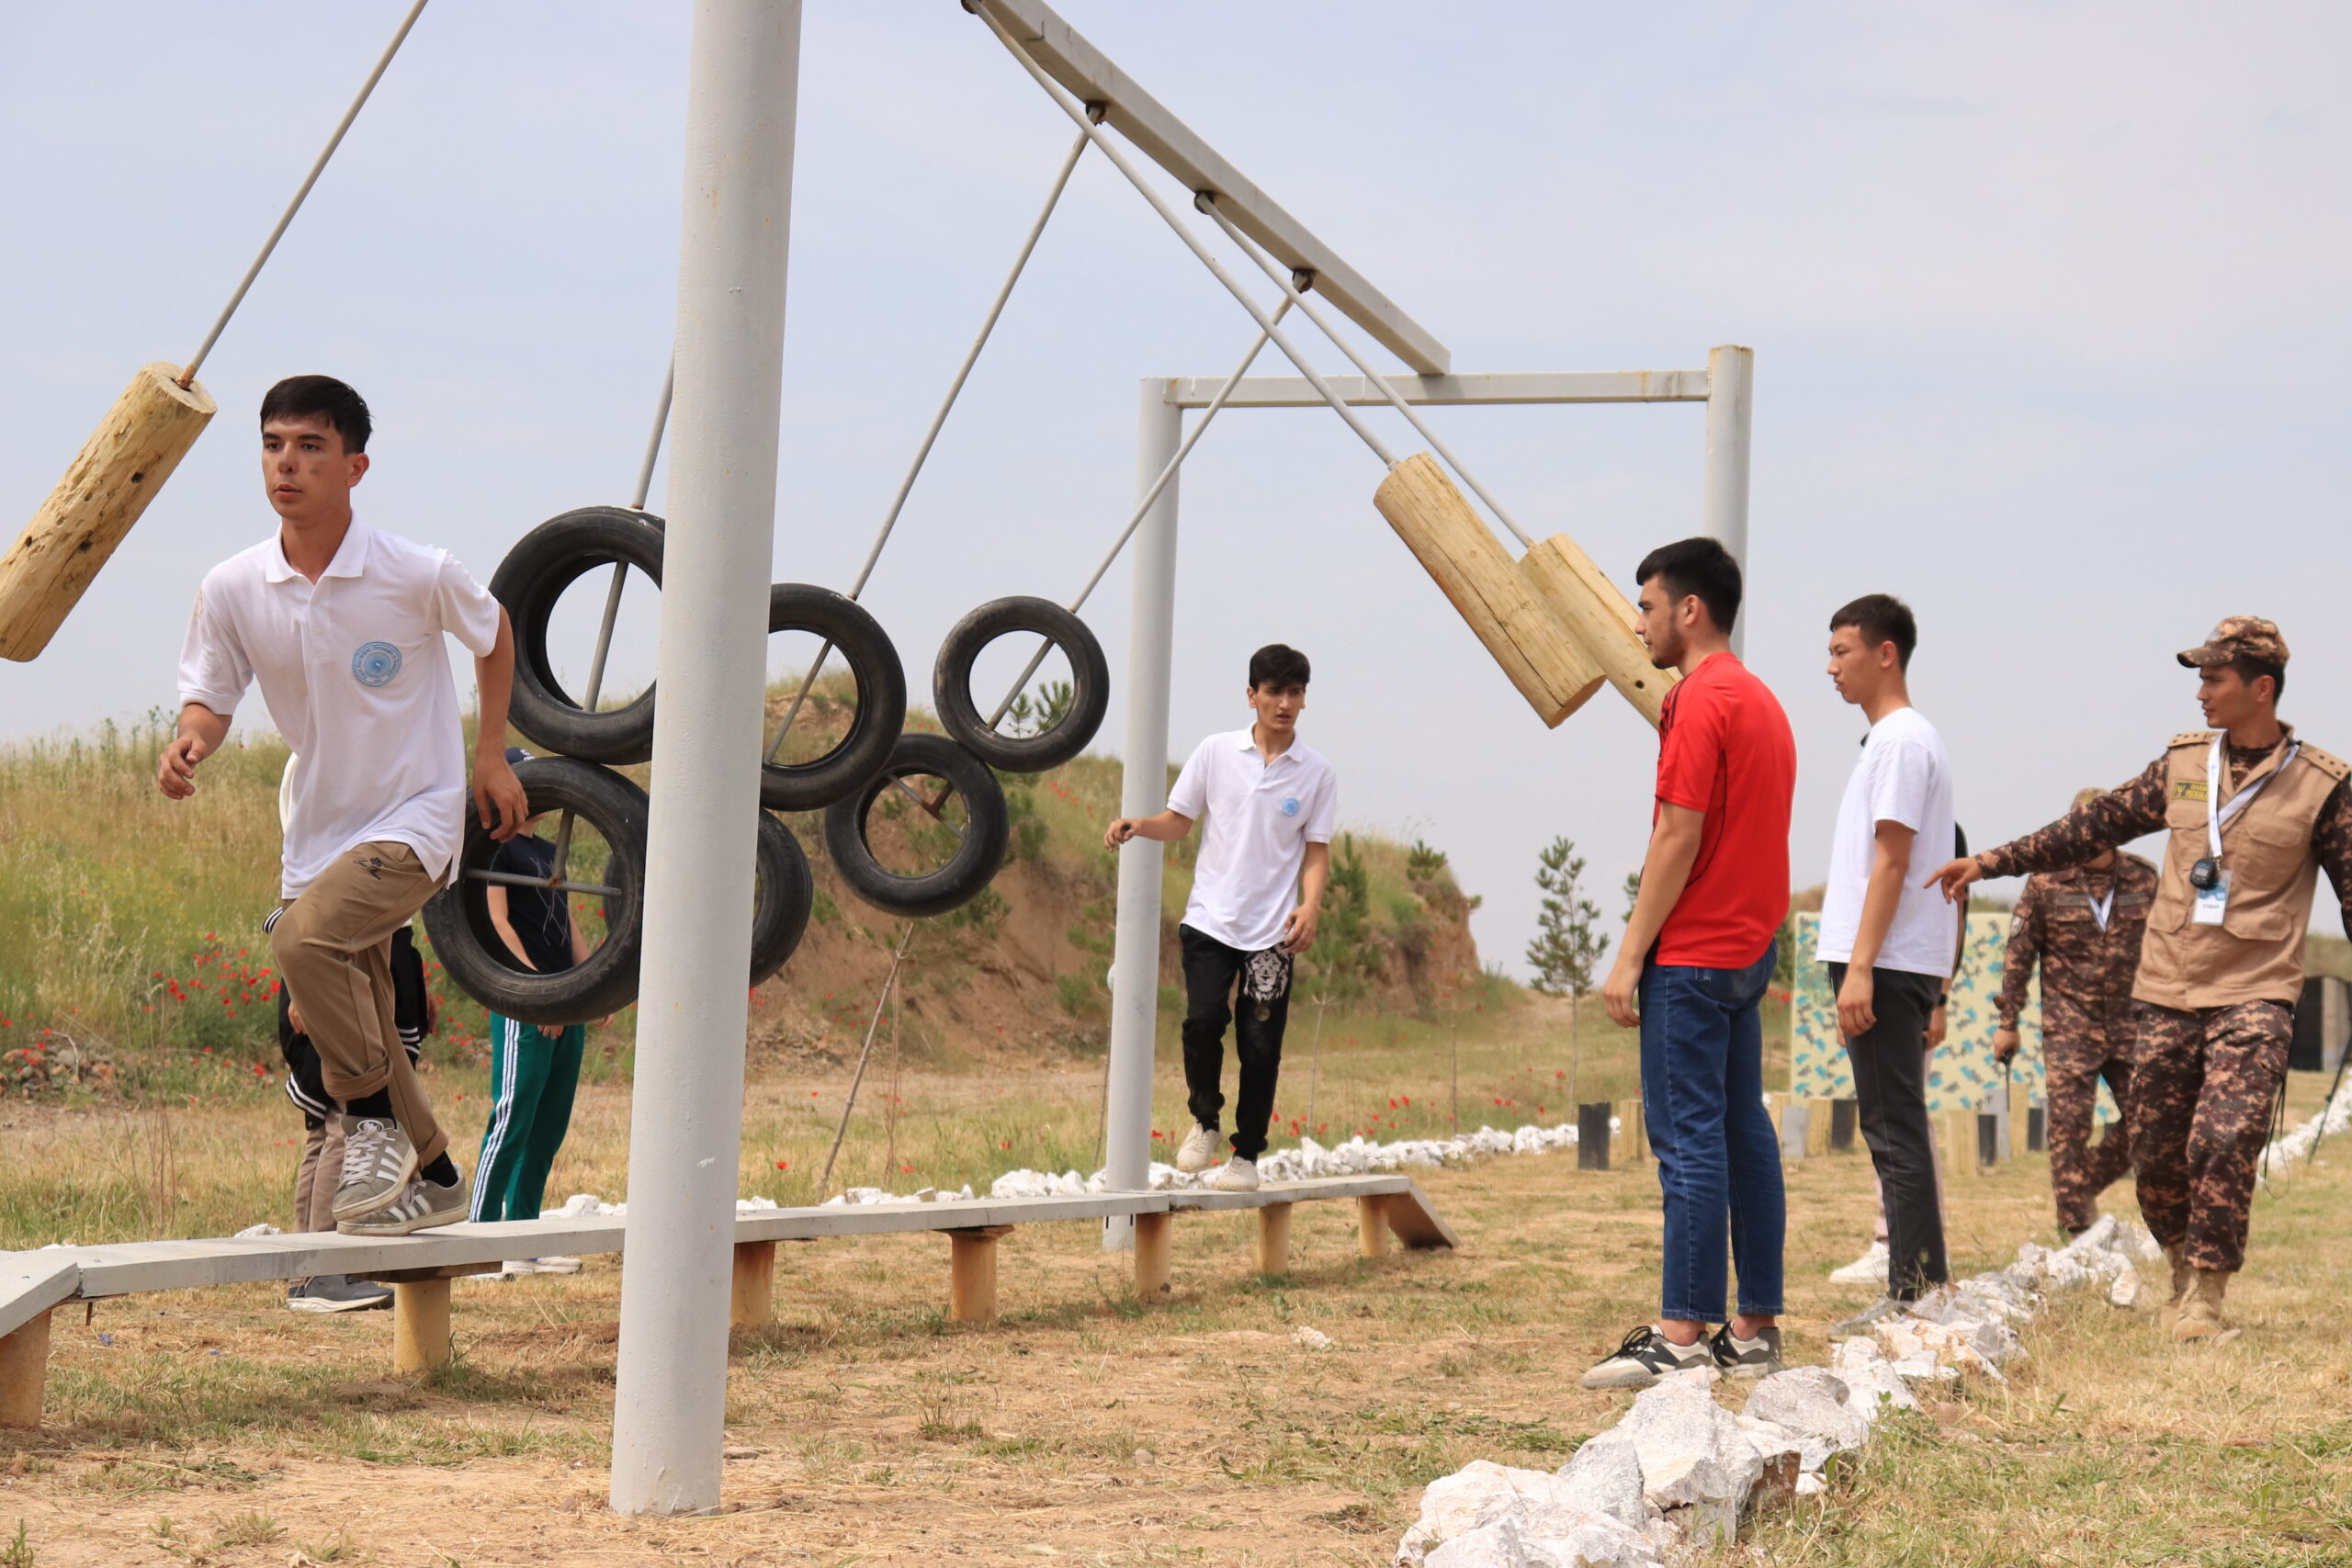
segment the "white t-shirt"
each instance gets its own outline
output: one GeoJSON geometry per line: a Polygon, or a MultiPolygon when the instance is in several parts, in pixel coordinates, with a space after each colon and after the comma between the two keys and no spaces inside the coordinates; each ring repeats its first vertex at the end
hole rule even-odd
{"type": "Polygon", "coordinates": [[[217,565],[203,580],[178,667],[178,697],[228,717],[256,678],[278,729],[302,761],[288,783],[281,879],[282,897],[296,897],[343,852],[359,843],[390,840],[410,845],[429,873],[447,878],[459,848],[469,797],[460,718],[444,632],[481,658],[496,646],[500,604],[447,553],[353,522],[331,564],[314,585],[288,564],[277,536],[217,565]]]}
{"type": "Polygon", "coordinates": [[[1951,975],[1958,935],[1958,907],[1945,900],[1939,888],[1920,886],[1928,874],[1953,857],[1956,843],[1951,774],[1943,744],[1934,726],[1915,709],[1905,706],[1873,725],[1843,796],[1833,840],[1820,925],[1818,956],[1826,963],[1849,961],[1876,852],[1875,824],[1892,820],[1916,830],[1910,863],[1894,916],[1876,960],[1875,967],[1942,977],[1951,975]]]}
{"type": "Polygon", "coordinates": [[[1280,942],[1308,843],[1329,843],[1335,829],[1337,808],[1336,773],[1325,757],[1295,739],[1289,750],[1267,761],[1261,756],[1250,728],[1211,736],[1201,742],[1183,766],[1169,797],[1168,809],[1196,820],[1207,818],[1183,923],[1227,945],[1247,953],[1266,950],[1280,942]]]}

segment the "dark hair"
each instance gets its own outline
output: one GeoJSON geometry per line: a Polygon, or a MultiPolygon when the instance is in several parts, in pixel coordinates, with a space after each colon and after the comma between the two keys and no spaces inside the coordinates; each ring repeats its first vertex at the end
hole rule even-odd
{"type": "Polygon", "coordinates": [[[260,408],[260,423],[265,427],[275,419],[314,417],[337,433],[346,453],[365,452],[373,426],[367,402],[353,388],[337,378],[322,375],[300,375],[280,380],[266,394],[260,408]]]}
{"type": "Polygon", "coordinates": [[[2284,666],[2247,655],[2242,654],[2230,659],[2227,666],[2234,671],[2248,686],[2260,676],[2269,676],[2274,680],[2273,702],[2283,693],[2284,666]]]}
{"type": "Polygon", "coordinates": [[[1657,578],[1662,581],[1668,594],[1676,599],[1695,595],[1705,607],[1718,632],[1731,633],[1744,595],[1739,564],[1719,540],[1701,535],[1655,548],[1641,561],[1634,578],[1637,586],[1657,578]]]}
{"type": "Polygon", "coordinates": [[[1311,668],[1307,656],[1286,645],[1275,643],[1261,648],[1252,654],[1247,669],[1250,689],[1306,687],[1310,680],[1311,668]]]}
{"type": "Polygon", "coordinates": [[[1846,626],[1855,626],[1872,648],[1891,642],[1897,648],[1899,667],[1905,671],[1917,641],[1916,620],[1911,608],[1894,596],[1872,592],[1855,599],[1833,614],[1828,624],[1831,631],[1846,626]]]}

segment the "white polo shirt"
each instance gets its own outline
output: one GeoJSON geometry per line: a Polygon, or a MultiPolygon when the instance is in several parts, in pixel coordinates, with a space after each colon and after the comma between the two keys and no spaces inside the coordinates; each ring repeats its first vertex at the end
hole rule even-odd
{"type": "Polygon", "coordinates": [[[1169,797],[1168,809],[1206,824],[1183,922],[1227,945],[1248,953],[1268,949],[1279,943],[1308,843],[1329,843],[1336,826],[1337,796],[1335,770],[1322,755],[1295,739],[1289,750],[1269,761],[1261,756],[1250,728],[1211,736],[1200,743],[1183,766],[1169,797]]]}
{"type": "Polygon", "coordinates": [[[256,678],[279,731],[302,761],[287,793],[281,879],[282,897],[296,897],[345,850],[371,840],[404,842],[434,875],[447,878],[460,844],[469,796],[460,716],[444,632],[481,658],[494,649],[500,605],[447,552],[377,531],[355,519],[333,560],[314,585],[288,564],[277,536],[217,565],[203,581],[187,635],[178,676],[179,699],[229,716],[256,678]]]}

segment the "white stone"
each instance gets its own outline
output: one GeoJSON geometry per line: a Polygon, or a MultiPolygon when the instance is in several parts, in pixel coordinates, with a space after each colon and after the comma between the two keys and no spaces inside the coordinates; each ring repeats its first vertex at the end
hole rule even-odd
{"type": "Polygon", "coordinates": [[[2108,1294],[2109,1303],[2117,1307],[2129,1309],[2136,1304],[2142,1293],[2142,1282],[2135,1268],[2127,1262],[2112,1280],[2108,1294]]]}
{"type": "Polygon", "coordinates": [[[1715,1402],[1705,1382],[1680,1376],[1667,1380],[1640,1393],[1618,1427],[1632,1440],[1642,1464],[1645,1501],[1664,1511],[1687,1506],[1694,1511],[1690,1527],[1700,1539],[1731,1539],[1740,1512],[1764,1465],[1731,1413],[1715,1402]]]}
{"type": "Polygon", "coordinates": [[[1825,1490],[1827,1484],[1824,1475],[1811,1472],[1804,1472],[1799,1474],[1796,1485],[1796,1495],[1801,1497],[1813,1495],[1825,1490]]]}
{"type": "Polygon", "coordinates": [[[1291,1337],[1295,1344],[1312,1349],[1324,1349],[1332,1348],[1336,1342],[1328,1335],[1311,1325],[1300,1325],[1291,1337]]]}
{"type": "Polygon", "coordinates": [[[1578,1499],[1589,1488],[1562,1476],[1478,1461],[1430,1483],[1423,1495],[1419,1518],[1399,1544],[1396,1562],[1438,1568],[1484,1568],[1487,1564],[1525,1564],[1527,1568],[1573,1568],[1580,1561],[1595,1564],[1650,1565],[1658,1561],[1645,1536],[1619,1519],[1580,1505],[1578,1499]],[[1452,1555],[1445,1550],[1461,1543],[1452,1555]]]}
{"type": "Polygon", "coordinates": [[[1759,1381],[1749,1393],[1743,1415],[1796,1432],[1803,1440],[1801,1468],[1809,1471],[1822,1470],[1830,1453],[1859,1449],[1869,1438],[1871,1421],[1853,1405],[1849,1383],[1826,1368],[1809,1367],[1786,1370],[1759,1381]]]}
{"type": "Polygon", "coordinates": [[[233,1233],[233,1238],[254,1238],[276,1235],[283,1234],[277,1226],[266,1223],[258,1223],[233,1233]]]}
{"type": "Polygon", "coordinates": [[[1587,1440],[1557,1472],[1566,1500],[1636,1529],[1646,1524],[1649,1514],[1644,1489],[1644,1475],[1637,1448],[1621,1428],[1610,1428],[1587,1440]]]}
{"type": "Polygon", "coordinates": [[[1918,1409],[1917,1402],[1902,1376],[1871,1338],[1856,1337],[1838,1343],[1830,1370],[1849,1388],[1849,1406],[1872,1425],[1892,1411],[1918,1409]]]}
{"type": "MultiPolygon", "coordinates": [[[[1785,1426],[1742,1414],[1735,1418],[1743,1435],[1768,1467],[1775,1458],[1784,1455],[1798,1455],[1800,1470],[1809,1467],[1805,1461],[1806,1443],[1802,1435],[1785,1426]]],[[[1821,1459],[1826,1459],[1826,1445],[1823,1443],[1821,1459]]]]}

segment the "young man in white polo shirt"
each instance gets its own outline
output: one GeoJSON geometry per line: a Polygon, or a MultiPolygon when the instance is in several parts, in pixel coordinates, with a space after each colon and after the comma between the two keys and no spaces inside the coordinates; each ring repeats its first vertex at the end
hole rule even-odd
{"type": "Polygon", "coordinates": [[[175,800],[195,794],[195,768],[225,741],[235,706],[256,678],[277,726],[299,756],[283,840],[280,915],[271,929],[272,948],[290,996],[295,1025],[318,1049],[323,1087],[345,1109],[345,1154],[332,1213],[345,1233],[395,1235],[466,1218],[468,1191],[400,1041],[390,959],[391,937],[449,877],[463,835],[467,792],[462,728],[443,634],[454,635],[474,654],[481,722],[472,795],[482,821],[500,840],[514,836],[526,817],[526,795],[503,753],[514,642],[505,612],[447,552],[379,532],[354,520],[350,493],[367,471],[370,414],[357,392],[332,377],[302,376],[279,382],[264,399],[260,417],[266,491],[281,525],[274,536],[208,572],[191,618],[180,666],[178,734],[159,760],[158,786],[175,800]]]}
{"type": "Polygon", "coordinates": [[[1283,644],[1262,647],[1250,659],[1247,700],[1256,717],[1250,728],[1210,736],[1193,751],[1170,793],[1168,808],[1154,817],[1112,822],[1104,841],[1114,850],[1134,836],[1169,842],[1184,838],[1197,818],[1208,818],[1180,938],[1188,1001],[1182,1031],[1184,1070],[1194,1126],[1177,1154],[1179,1169],[1197,1173],[1217,1164],[1225,1030],[1233,1021],[1238,1081],[1231,1157],[1213,1180],[1220,1190],[1255,1190],[1276,1088],[1294,958],[1312,944],[1329,877],[1329,847],[1337,819],[1336,777],[1329,761],[1295,739],[1311,669],[1306,656],[1283,644]]]}

